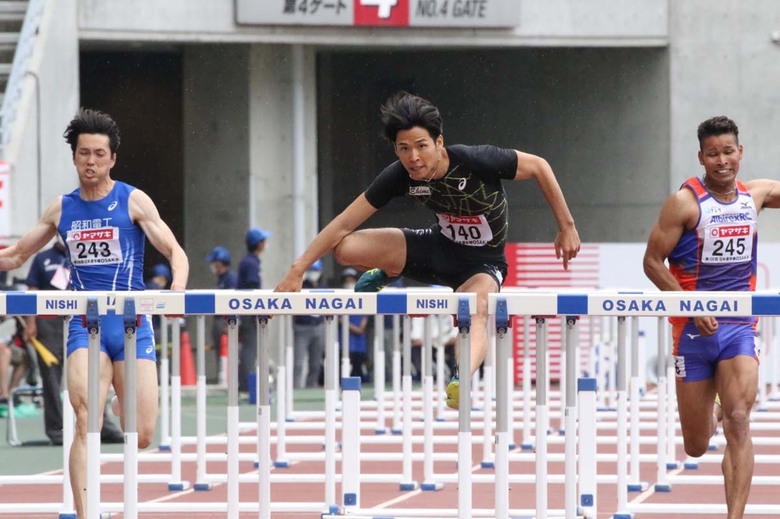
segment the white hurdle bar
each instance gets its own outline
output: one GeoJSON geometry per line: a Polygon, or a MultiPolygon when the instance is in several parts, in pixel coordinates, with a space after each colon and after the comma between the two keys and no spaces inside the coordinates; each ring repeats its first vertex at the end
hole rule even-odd
{"type": "MultiPolygon", "coordinates": [[[[55,313],[75,316],[88,315],[92,324],[95,316],[132,306],[141,314],[200,315],[250,315],[260,317],[301,313],[317,313],[328,316],[348,314],[400,314],[457,313],[459,318],[461,365],[468,365],[470,353],[470,319],[475,300],[474,294],[429,294],[424,292],[399,294],[359,294],[339,292],[275,293],[268,291],[201,291],[185,292],[152,291],[131,293],[92,293],[88,292],[0,294],[0,314],[13,315],[50,314],[55,313]],[[433,297],[442,304],[430,305],[429,300],[433,297]]],[[[515,315],[614,316],[624,320],[628,317],[666,317],[674,315],[714,315],[718,316],[773,315],[780,313],[780,295],[775,293],[675,292],[632,292],[550,293],[493,294],[489,299],[489,313],[496,318],[499,300],[505,302],[507,318],[515,315]]],[[[471,377],[463,377],[461,381],[461,406],[458,423],[459,435],[459,477],[458,518],[471,516],[471,462],[471,377]]],[[[93,513],[95,497],[102,511],[115,511],[115,503],[99,503],[99,467],[96,472],[91,465],[99,465],[99,435],[95,454],[95,431],[90,427],[88,464],[90,468],[88,500],[93,513]]],[[[230,503],[199,503],[192,510],[227,510],[229,519],[246,509],[261,511],[262,505],[240,503],[236,494],[237,505],[231,508],[230,503]]],[[[576,401],[569,398],[570,391],[577,387],[572,368],[576,355],[571,355],[566,367],[566,416],[576,416],[576,401]]],[[[503,461],[497,461],[505,452],[504,446],[496,449],[497,465],[502,473],[496,477],[497,512],[506,508],[499,493],[504,491],[503,461]]],[[[537,451],[547,443],[538,441],[547,436],[549,420],[544,416],[547,409],[537,410],[537,451]]],[[[659,505],[621,504],[619,495],[617,518],[653,509],[659,505]]],[[[136,506],[138,512],[175,510],[188,505],[161,503],[141,503],[136,506]]],[[[502,394],[510,385],[497,381],[497,413],[506,412],[509,398],[502,394]]],[[[287,504],[272,503],[269,488],[261,486],[261,502],[265,502],[269,510],[287,510],[287,504]]],[[[270,422],[258,422],[258,440],[270,441],[270,422]]],[[[578,504],[567,491],[566,518],[576,513],[578,504]]],[[[268,398],[266,369],[258,379],[267,385],[258,392],[258,402],[268,398]]],[[[618,390],[625,392],[628,372],[624,363],[620,377],[618,390]]],[[[270,461],[261,459],[260,480],[271,470],[270,461]]],[[[718,506],[690,505],[698,512],[722,509],[718,506]]],[[[498,342],[506,341],[506,334],[496,320],[498,342]]],[[[507,364],[497,361],[496,379],[500,379],[507,364]]],[[[505,432],[503,424],[496,425],[497,443],[502,444],[498,435],[505,432]]],[[[680,505],[674,505],[677,513],[695,513],[680,505]]],[[[540,510],[537,500],[537,517],[544,517],[552,511],[540,510]]],[[[262,349],[258,358],[268,359],[268,351],[262,349]]],[[[618,487],[618,494],[626,490],[627,483],[618,487]]],[[[97,341],[90,332],[90,347],[97,341]]],[[[90,371],[90,381],[94,381],[96,372],[90,371]]],[[[336,506],[335,498],[324,504],[336,506]]],[[[619,333],[618,341],[624,340],[624,333],[619,333]]],[[[135,481],[126,480],[125,484],[135,485],[135,481]]],[[[580,504],[584,494],[580,485],[580,504]]],[[[229,416],[233,407],[229,398],[229,416]]],[[[234,459],[237,449],[231,447],[234,459]]],[[[498,360],[506,353],[497,353],[498,360]]],[[[125,499],[133,500],[132,492],[125,499]]],[[[230,379],[237,384],[236,375],[230,379]]],[[[0,506],[2,513],[7,503],[0,506]]]]}

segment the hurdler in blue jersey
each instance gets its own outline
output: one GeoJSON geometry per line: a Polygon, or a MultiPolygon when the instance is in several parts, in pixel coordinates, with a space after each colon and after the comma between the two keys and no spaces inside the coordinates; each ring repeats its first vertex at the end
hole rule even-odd
{"type": "MultiPolygon", "coordinates": [[[[514,150],[490,145],[444,145],[442,118],[437,107],[423,98],[401,91],[389,99],[380,109],[385,137],[392,146],[398,160],[387,166],[362,193],[321,231],[300,257],[295,260],[275,290],[286,292],[300,290],[303,275],[309,266],[326,253],[333,251],[339,263],[368,270],[355,286],[356,291],[378,291],[400,275],[422,283],[447,286],[458,292],[476,294],[477,303],[471,325],[471,365],[463,368],[463,376],[471,376],[476,372],[487,354],[487,294],[498,292],[507,274],[507,265],[504,249],[509,233],[508,203],[502,181],[533,179],[553,212],[559,231],[554,242],[555,255],[562,259],[564,269],[579,252],[580,242],[575,225],[559,185],[548,163],[540,157],[514,150]],[[425,228],[375,228],[357,229],[377,211],[398,196],[415,200],[433,212],[436,224],[425,228]]],[[[448,406],[457,407],[459,403],[459,383],[454,379],[448,387],[448,406]]]]}
{"type": "MultiPolygon", "coordinates": [[[[142,191],[110,178],[110,172],[117,160],[116,152],[120,142],[118,127],[111,117],[98,110],[81,110],[67,127],[64,136],[71,148],[79,183],[78,189],[55,200],[45,211],[38,223],[14,244],[0,251],[0,272],[17,268],[59,233],[65,243],[71,275],[70,288],[74,290],[127,291],[144,290],[143,276],[144,240],[148,240],[169,261],[172,271],[171,290],[186,289],[189,267],[186,255],[150,198],[142,191]]],[[[114,314],[101,317],[101,387],[99,395],[88,395],[87,386],[88,339],[80,319],[73,319],[70,324],[68,344],[68,390],[76,415],[76,432],[70,452],[71,483],[77,515],[81,519],[86,517],[86,450],[88,398],[99,398],[101,409],[104,405],[109,385],[113,384],[121,403],[125,395],[123,331],[122,316],[114,314]]],[[[143,449],[151,443],[155,428],[158,402],[154,340],[150,320],[145,316],[138,330],[137,395],[137,422],[138,446],[143,449]]]]}

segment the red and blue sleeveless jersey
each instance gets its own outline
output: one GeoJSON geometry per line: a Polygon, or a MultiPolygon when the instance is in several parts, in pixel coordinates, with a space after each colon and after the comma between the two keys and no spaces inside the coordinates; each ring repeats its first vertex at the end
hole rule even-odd
{"type": "Polygon", "coordinates": [[[110,290],[115,291],[144,290],[143,269],[145,235],[140,227],[130,218],[128,201],[131,193],[135,188],[117,180],[108,195],[102,199],[91,201],[81,199],[79,188],[62,197],[62,209],[58,230],[66,246],[71,274],[71,288],[77,290],[110,290]]]}
{"type": "MultiPolygon", "coordinates": [[[[668,259],[670,271],[684,290],[713,291],[755,291],[757,267],[757,211],[754,201],[747,188],[742,182],[736,180],[737,198],[731,202],[720,202],[704,186],[699,178],[693,177],[683,183],[681,189],[690,189],[696,197],[699,207],[699,219],[694,229],[686,229],[668,259]]],[[[755,318],[730,318],[719,322],[756,322],[755,318]]]]}

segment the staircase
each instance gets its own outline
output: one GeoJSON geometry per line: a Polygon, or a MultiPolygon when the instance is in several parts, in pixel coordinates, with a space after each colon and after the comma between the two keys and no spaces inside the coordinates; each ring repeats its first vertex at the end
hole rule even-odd
{"type": "Polygon", "coordinates": [[[5,93],[8,80],[12,67],[15,52],[20,35],[22,25],[28,6],[28,1],[10,0],[0,0],[0,103],[1,105],[5,93]]]}

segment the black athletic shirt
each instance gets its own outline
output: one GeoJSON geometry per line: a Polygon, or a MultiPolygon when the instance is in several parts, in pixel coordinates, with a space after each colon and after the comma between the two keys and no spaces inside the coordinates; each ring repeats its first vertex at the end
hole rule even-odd
{"type": "Polygon", "coordinates": [[[486,145],[475,146],[456,145],[445,147],[450,160],[449,169],[441,179],[428,182],[412,180],[400,161],[396,161],[383,170],[367,189],[365,195],[370,204],[378,210],[395,197],[406,196],[421,202],[436,213],[438,220],[437,229],[452,242],[467,246],[496,248],[504,245],[508,231],[507,200],[501,183],[501,179],[514,179],[517,167],[517,156],[515,150],[486,145]]]}

